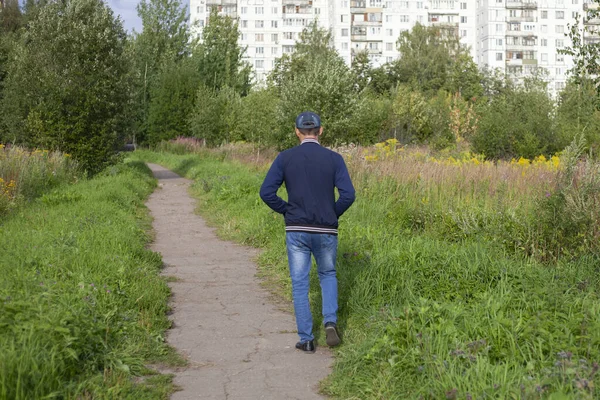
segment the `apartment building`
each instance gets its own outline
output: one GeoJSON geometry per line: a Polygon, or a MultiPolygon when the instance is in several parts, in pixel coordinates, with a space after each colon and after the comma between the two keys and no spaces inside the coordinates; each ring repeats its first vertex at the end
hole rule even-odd
{"type": "MultiPolygon", "coordinates": [[[[358,51],[367,50],[375,67],[399,57],[395,46],[401,31],[410,30],[416,23],[439,27],[444,34],[458,36],[461,42],[469,47],[473,58],[480,67],[498,68],[516,79],[521,79],[541,67],[547,70],[551,82],[550,89],[555,92],[564,87],[572,60],[567,56],[559,54],[558,50],[570,45],[567,37],[568,25],[583,16],[588,7],[592,7],[591,0],[300,0],[190,0],[191,22],[197,21],[199,35],[202,30],[213,7],[223,14],[238,19],[241,34],[240,45],[247,47],[246,56],[255,68],[257,81],[263,81],[274,66],[276,58],[292,51],[301,31],[313,20],[332,31],[334,46],[349,65],[358,51]]],[[[600,41],[600,34],[588,34],[586,40],[600,41]]],[[[600,20],[585,19],[585,23],[600,27],[600,20]]]]}

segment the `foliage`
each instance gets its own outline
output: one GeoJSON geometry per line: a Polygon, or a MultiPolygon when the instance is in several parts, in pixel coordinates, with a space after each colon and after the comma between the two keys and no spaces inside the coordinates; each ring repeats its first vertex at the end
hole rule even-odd
{"type": "Polygon", "coordinates": [[[460,44],[458,38],[451,34],[447,34],[439,28],[425,26],[418,23],[411,30],[402,32],[397,42],[397,48],[401,57],[393,63],[392,67],[399,82],[408,84],[418,90],[425,92],[436,92],[442,88],[453,93],[457,92],[467,99],[481,95],[481,77],[475,63],[470,56],[466,48],[460,44]]]}
{"type": "Polygon", "coordinates": [[[279,106],[279,99],[272,89],[263,89],[253,90],[245,97],[241,99],[242,106],[235,130],[237,132],[236,136],[245,141],[256,143],[260,146],[261,145],[277,146],[277,142],[275,133],[277,130],[277,110],[279,106]]]}
{"type": "MultiPolygon", "coordinates": [[[[582,18],[577,18],[574,23],[568,24],[569,30],[568,34],[570,46],[559,50],[559,53],[565,54],[573,57],[574,65],[571,71],[572,76],[576,81],[583,80],[592,80],[598,90],[599,77],[600,75],[600,54],[598,46],[599,33],[595,24],[581,26],[582,18]]],[[[599,0],[592,0],[584,13],[583,20],[594,20],[600,17],[600,10],[596,6],[600,5],[599,0]]]]}
{"type": "Polygon", "coordinates": [[[8,33],[15,32],[21,28],[23,23],[23,17],[18,0],[3,0],[3,6],[1,7],[0,18],[0,33],[5,36],[8,33]]]}
{"type": "Polygon", "coordinates": [[[281,88],[281,99],[278,110],[278,147],[285,148],[294,145],[297,140],[294,133],[296,116],[305,111],[313,111],[320,115],[324,131],[322,138],[323,143],[327,144],[348,142],[351,136],[348,131],[350,127],[350,122],[358,102],[358,98],[353,89],[353,82],[351,74],[348,68],[341,59],[325,58],[311,62],[302,73],[298,72],[293,80],[285,80],[281,88]]]}
{"type": "Polygon", "coordinates": [[[286,85],[290,85],[300,76],[305,74],[318,63],[334,65],[339,68],[345,64],[333,46],[333,38],[331,32],[319,26],[317,21],[313,21],[303,30],[294,48],[294,52],[290,55],[285,54],[280,58],[276,60],[276,64],[268,79],[270,85],[280,91],[286,85]]]}
{"type": "Polygon", "coordinates": [[[169,377],[149,377],[147,382],[135,383],[132,377],[151,373],[144,364],[159,361],[172,363],[173,353],[164,343],[164,331],[170,326],[166,314],[169,291],[165,281],[159,274],[162,260],[148,249],[150,221],[143,205],[144,199],[156,185],[146,166],[138,163],[117,164],[93,179],[57,189],[46,194],[29,206],[3,220],[0,232],[0,274],[0,355],[0,397],[8,399],[61,398],[163,398],[172,389],[169,377]]]}
{"type": "Polygon", "coordinates": [[[0,215],[4,214],[10,209],[22,202],[31,200],[62,184],[75,182],[79,176],[77,165],[70,156],[57,152],[50,152],[46,150],[40,150],[28,151],[19,147],[6,147],[0,143],[0,215]]]}
{"type": "Polygon", "coordinates": [[[540,154],[551,155],[562,149],[556,137],[552,117],[554,109],[553,103],[544,87],[539,82],[530,82],[503,92],[495,96],[488,103],[480,103],[477,112],[479,116],[477,131],[473,137],[473,151],[483,153],[487,158],[496,159],[503,158],[503,159],[521,156],[528,158],[532,158],[540,154]]]}
{"type": "Polygon", "coordinates": [[[196,49],[195,56],[198,60],[198,72],[205,86],[217,91],[228,87],[233,89],[236,93],[243,96],[247,94],[250,88],[250,65],[243,60],[245,50],[240,47],[238,43],[239,32],[238,23],[228,16],[219,16],[215,7],[213,8],[209,20],[209,24],[203,29],[201,45],[196,49]]]}
{"type": "Polygon", "coordinates": [[[557,134],[559,142],[559,149],[564,147],[581,134],[585,136],[587,144],[594,150],[598,150],[600,145],[600,111],[598,94],[593,82],[589,79],[579,80],[574,79],[569,81],[565,89],[560,93],[556,110],[556,116],[557,134]]]}
{"type": "Polygon", "coordinates": [[[147,140],[147,133],[151,128],[154,134],[162,129],[158,127],[150,127],[150,109],[153,91],[160,91],[160,86],[167,78],[161,75],[167,67],[174,67],[178,61],[187,58],[191,52],[190,47],[195,43],[191,41],[190,30],[187,23],[187,10],[179,0],[144,0],[137,5],[138,14],[142,22],[143,28],[141,33],[135,32],[129,43],[128,52],[133,62],[130,72],[134,87],[133,97],[134,102],[133,118],[136,122],[134,129],[138,135],[135,139],[143,142],[147,140]]]}
{"type": "Polygon", "coordinates": [[[588,253],[600,256],[600,249],[598,245],[600,241],[600,163],[589,158],[582,158],[586,145],[584,137],[580,135],[561,153],[564,166],[561,172],[555,188],[540,204],[539,209],[538,229],[540,238],[546,242],[542,248],[546,251],[540,256],[554,258],[565,255],[573,257],[588,253]]]}
{"type": "Polygon", "coordinates": [[[162,140],[168,140],[180,136],[191,136],[191,130],[189,124],[189,117],[194,107],[198,87],[200,79],[191,59],[185,59],[178,62],[173,61],[165,62],[150,91],[150,105],[148,113],[148,134],[147,142],[154,145],[162,140]]]}
{"type": "Polygon", "coordinates": [[[372,68],[367,49],[357,52],[352,61],[352,72],[355,83],[355,89],[360,92],[365,89],[372,79],[371,75],[372,68]]]}
{"type": "Polygon", "coordinates": [[[193,136],[199,139],[204,139],[208,145],[218,145],[224,143],[236,141],[242,139],[236,134],[240,132],[237,127],[241,110],[241,100],[239,95],[234,89],[226,87],[218,92],[201,84],[197,94],[197,99],[195,108],[190,118],[190,123],[193,136]]]}
{"type": "Polygon", "coordinates": [[[6,82],[2,105],[4,121],[7,130],[0,139],[4,141],[15,140],[28,146],[60,150],[72,154],[84,170],[95,173],[111,162],[116,150],[122,143],[120,128],[123,121],[129,97],[129,85],[126,79],[129,63],[124,53],[125,33],[121,24],[114,16],[109,7],[100,0],[74,0],[65,2],[52,2],[41,9],[30,23],[15,51],[6,82]]]}
{"type": "MultiPolygon", "coordinates": [[[[406,154],[409,150],[390,150],[394,157],[376,162],[365,161],[359,148],[346,156],[358,192],[357,202],[341,220],[338,265],[340,296],[339,324],[345,339],[337,355],[333,373],[322,387],[327,393],[340,398],[543,398],[553,396],[593,399],[600,380],[598,369],[600,330],[595,314],[600,306],[598,271],[599,258],[585,250],[578,253],[579,258],[550,260],[542,265],[533,258],[525,258],[519,245],[507,251],[511,236],[526,237],[534,232],[538,216],[537,201],[545,197],[548,181],[555,179],[554,161],[494,163],[478,159],[459,164],[437,163],[406,154]]],[[[222,236],[264,249],[258,261],[263,274],[289,298],[290,284],[285,258],[282,221],[255,198],[265,167],[221,161],[224,157],[217,150],[212,157],[207,151],[200,156],[141,153],[144,159],[168,165],[198,182],[193,188],[207,217],[217,226],[222,236]]],[[[313,274],[310,299],[314,310],[320,309],[317,274],[313,274]]],[[[321,325],[315,312],[315,326],[321,325]]],[[[316,330],[317,340],[324,332],[316,330]]]]}

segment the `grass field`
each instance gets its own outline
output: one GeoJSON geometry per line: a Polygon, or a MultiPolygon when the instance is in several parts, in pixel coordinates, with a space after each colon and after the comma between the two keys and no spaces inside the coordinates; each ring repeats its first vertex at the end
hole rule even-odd
{"type": "Polygon", "coordinates": [[[169,376],[155,375],[146,366],[153,362],[175,363],[179,360],[164,342],[164,332],[170,324],[166,316],[169,290],[164,279],[158,273],[162,265],[160,256],[146,249],[150,239],[150,219],[143,203],[155,186],[155,182],[146,166],[138,161],[117,164],[94,178],[48,191],[36,200],[15,210],[0,221],[0,366],[0,399],[76,398],[81,399],[147,399],[166,398],[172,388],[169,376]]]}
{"type": "MultiPolygon", "coordinates": [[[[553,221],[572,221],[578,210],[569,199],[579,198],[586,204],[597,198],[597,187],[589,172],[597,171],[597,163],[560,168],[516,161],[492,167],[471,162],[452,166],[427,158],[401,157],[372,160],[351,151],[346,155],[357,190],[357,201],[341,220],[338,271],[340,286],[340,323],[344,343],[338,350],[333,373],[323,384],[324,392],[343,399],[509,399],[570,398],[589,399],[598,397],[600,350],[600,279],[595,228],[574,223],[552,226],[553,221]],[[570,232],[579,232],[579,242],[570,240],[570,232]]],[[[136,157],[161,164],[195,180],[193,191],[200,201],[200,212],[218,227],[221,236],[263,249],[258,261],[261,273],[281,295],[289,299],[289,286],[282,219],[261,203],[257,193],[267,166],[258,154],[237,154],[232,149],[214,152],[198,150],[198,154],[178,155],[171,153],[138,152],[136,157]]],[[[312,275],[311,298],[313,310],[320,310],[317,277],[312,275]]],[[[597,218],[593,208],[588,218],[597,218]]]]}

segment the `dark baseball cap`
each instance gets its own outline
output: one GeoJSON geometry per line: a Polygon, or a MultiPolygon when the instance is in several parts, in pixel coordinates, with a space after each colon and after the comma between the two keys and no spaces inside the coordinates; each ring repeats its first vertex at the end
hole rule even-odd
{"type": "Polygon", "coordinates": [[[297,116],[296,121],[296,127],[299,129],[306,129],[321,128],[321,121],[320,117],[316,114],[312,112],[303,112],[297,116]]]}

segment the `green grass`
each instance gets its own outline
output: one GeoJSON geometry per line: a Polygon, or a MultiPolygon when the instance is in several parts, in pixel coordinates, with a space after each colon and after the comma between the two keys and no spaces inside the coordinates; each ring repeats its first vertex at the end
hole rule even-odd
{"type": "MultiPolygon", "coordinates": [[[[357,184],[357,201],[341,220],[338,271],[340,291],[340,325],[343,335],[343,345],[337,351],[333,372],[322,385],[323,391],[337,398],[352,399],[507,399],[570,398],[585,399],[598,397],[600,350],[600,261],[593,255],[542,263],[509,250],[501,243],[474,235],[444,239],[443,225],[418,226],[410,221],[417,205],[395,195],[411,188],[390,185],[388,180],[364,177],[357,184]]],[[[194,180],[193,191],[199,200],[199,211],[216,226],[223,237],[263,249],[258,261],[261,272],[278,292],[289,299],[290,286],[287,269],[282,218],[269,210],[257,196],[265,171],[212,155],[177,155],[165,153],[137,152],[136,157],[164,165],[194,180]]],[[[318,280],[313,274],[311,297],[313,310],[320,310],[318,280]]]]}
{"type": "Polygon", "coordinates": [[[159,274],[162,265],[160,256],[146,248],[150,240],[151,221],[143,202],[155,187],[155,182],[146,166],[139,162],[126,162],[110,168],[95,178],[60,188],[45,194],[31,204],[20,208],[3,220],[0,226],[0,371],[0,399],[83,398],[165,398],[172,389],[170,376],[156,375],[146,367],[151,363],[175,363],[181,361],[164,342],[164,331],[170,326],[166,315],[169,290],[165,280],[159,274]]]}

